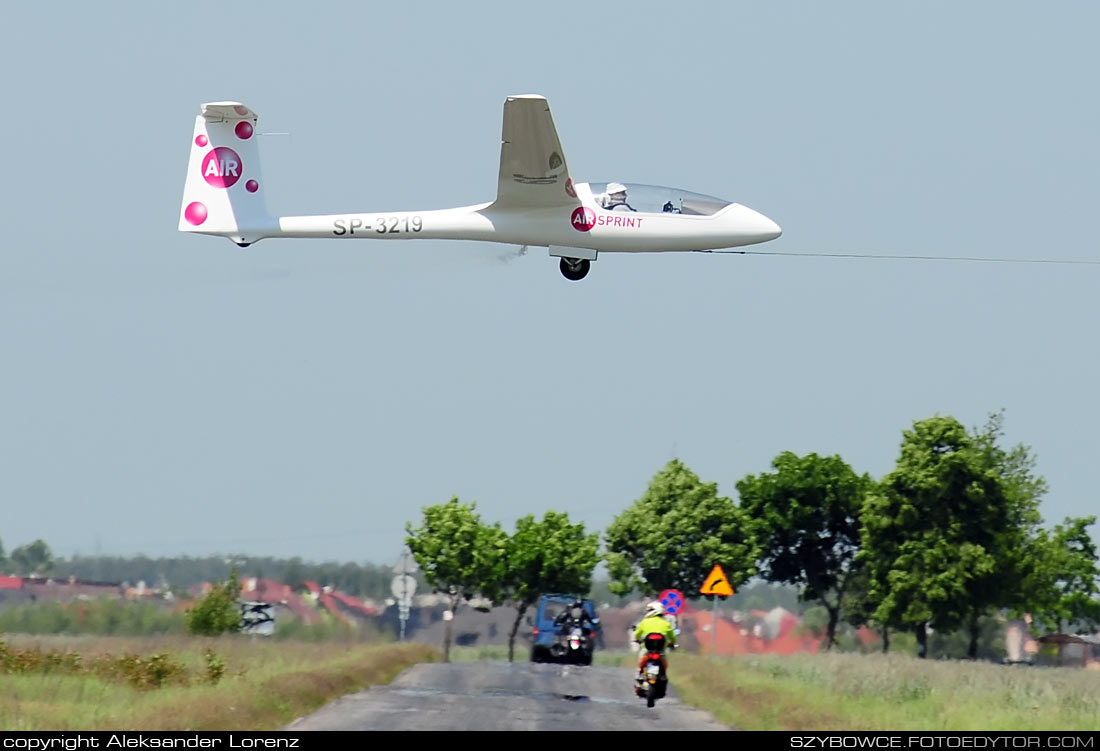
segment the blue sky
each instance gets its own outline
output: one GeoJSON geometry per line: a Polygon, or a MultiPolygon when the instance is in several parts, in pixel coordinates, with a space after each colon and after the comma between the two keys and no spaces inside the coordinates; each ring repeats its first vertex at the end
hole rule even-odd
{"type": "Polygon", "coordinates": [[[568,283],[545,251],[469,242],[359,243],[272,239],[241,250],[226,240],[176,231],[193,118],[204,101],[241,100],[260,114],[261,143],[269,209],[282,215],[445,208],[490,200],[495,193],[502,105],[509,94],[545,94],[575,179],[671,185],[744,203],[779,222],[785,235],[759,250],[1094,260],[1100,112],[1095,90],[1097,6],[1087,3],[722,3],[537,4],[192,3],[168,5],[131,2],[65,6],[26,3],[6,9],[0,58],[5,70],[4,242],[0,248],[0,491],[5,549],[44,537],[57,554],[196,555],[225,552],[387,563],[399,554],[405,522],[455,494],[510,530],[518,516],[556,508],[598,530],[641,495],[653,474],[675,455],[724,494],[783,450],[837,454],[877,478],[893,468],[903,428],[938,412],[973,426],[1004,407],[1008,442],[1030,445],[1051,488],[1041,508],[1048,522],[1096,512],[1099,356],[1094,341],[1100,266],[683,254],[602,254],[583,283],[568,283]]]}

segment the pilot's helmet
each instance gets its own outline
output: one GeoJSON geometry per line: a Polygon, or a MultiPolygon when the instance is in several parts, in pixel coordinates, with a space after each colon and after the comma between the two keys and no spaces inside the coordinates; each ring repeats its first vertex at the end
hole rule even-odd
{"type": "Polygon", "coordinates": [[[613,182],[608,184],[605,192],[610,196],[617,196],[624,199],[627,190],[624,184],[613,182]]]}

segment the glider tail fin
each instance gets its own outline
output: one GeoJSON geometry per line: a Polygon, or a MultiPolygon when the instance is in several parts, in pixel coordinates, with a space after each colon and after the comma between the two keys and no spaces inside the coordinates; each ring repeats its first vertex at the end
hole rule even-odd
{"type": "Polygon", "coordinates": [[[265,205],[256,130],[257,114],[239,102],[203,103],[200,115],[196,117],[179,220],[179,230],[227,237],[242,247],[278,231],[278,221],[269,215],[265,205]]]}

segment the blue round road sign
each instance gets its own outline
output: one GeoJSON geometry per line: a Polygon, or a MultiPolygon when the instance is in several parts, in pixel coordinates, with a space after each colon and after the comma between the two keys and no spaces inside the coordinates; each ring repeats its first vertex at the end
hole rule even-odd
{"type": "Polygon", "coordinates": [[[664,607],[666,612],[671,615],[677,615],[683,607],[683,597],[682,593],[674,589],[670,589],[662,591],[658,598],[664,607]]]}

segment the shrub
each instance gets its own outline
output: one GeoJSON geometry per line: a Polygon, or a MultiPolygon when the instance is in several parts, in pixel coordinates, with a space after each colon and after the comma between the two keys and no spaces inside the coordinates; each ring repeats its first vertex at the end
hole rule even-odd
{"type": "Polygon", "coordinates": [[[241,624],[241,619],[238,601],[240,589],[236,568],[233,568],[226,582],[215,582],[210,591],[197,602],[187,613],[187,626],[189,633],[196,635],[216,636],[226,632],[239,632],[241,624]]]}

